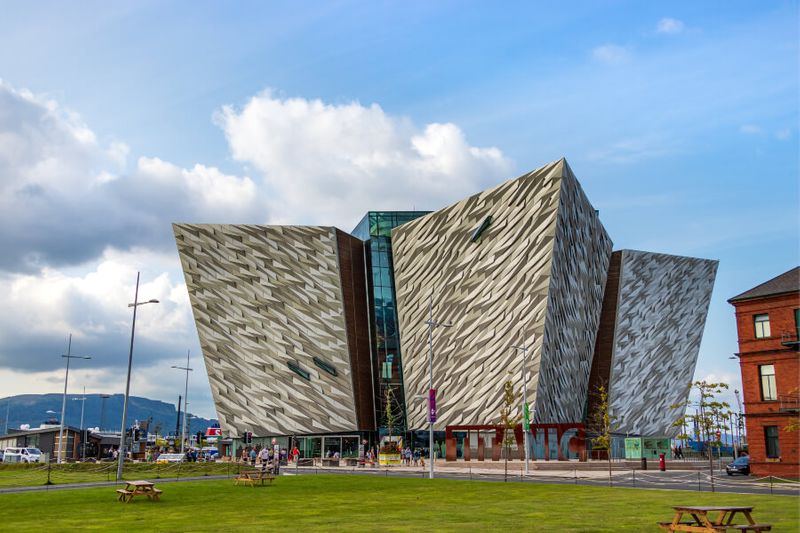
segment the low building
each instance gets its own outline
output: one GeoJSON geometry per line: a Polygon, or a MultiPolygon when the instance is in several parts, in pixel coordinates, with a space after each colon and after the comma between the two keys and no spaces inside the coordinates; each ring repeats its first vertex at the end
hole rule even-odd
{"type": "MultiPolygon", "coordinates": [[[[11,447],[24,447],[37,448],[54,460],[58,455],[59,427],[46,427],[29,430],[9,429],[7,435],[0,435],[0,449],[5,449],[11,447]]],[[[64,444],[62,451],[65,460],[79,460],[83,457],[96,457],[98,453],[99,438],[88,432],[85,451],[83,447],[83,431],[76,427],[64,426],[64,444]]]]}
{"type": "Polygon", "coordinates": [[[740,362],[751,468],[752,473],[759,476],[770,475],[800,478],[800,431],[798,427],[798,414],[800,410],[800,308],[800,267],[796,267],[728,300],[735,308],[738,333],[740,362]]]}

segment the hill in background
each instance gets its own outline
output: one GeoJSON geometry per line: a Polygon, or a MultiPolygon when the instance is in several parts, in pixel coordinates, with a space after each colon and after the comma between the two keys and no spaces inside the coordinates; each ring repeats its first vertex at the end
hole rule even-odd
{"type": "MultiPolygon", "coordinates": [[[[8,428],[17,429],[23,424],[29,424],[33,430],[50,418],[60,419],[62,400],[62,394],[25,394],[0,399],[0,434],[6,432],[6,416],[8,412],[8,428]]],[[[136,420],[145,421],[152,417],[151,431],[157,431],[161,434],[174,433],[176,429],[177,413],[176,405],[142,397],[130,396],[128,407],[128,426],[133,425],[136,420]]],[[[84,427],[96,427],[111,431],[119,431],[121,425],[122,409],[124,396],[120,394],[109,395],[104,400],[101,394],[86,394],[84,420],[84,427]]],[[[67,398],[65,425],[80,427],[81,402],[71,400],[81,395],[69,394],[67,398]]],[[[203,431],[217,420],[202,418],[195,418],[190,414],[190,432],[203,431]]]]}

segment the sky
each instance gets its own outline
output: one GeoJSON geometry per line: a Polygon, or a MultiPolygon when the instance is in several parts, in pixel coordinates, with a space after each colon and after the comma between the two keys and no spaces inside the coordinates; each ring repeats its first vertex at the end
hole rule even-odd
{"type": "Polygon", "coordinates": [[[435,209],[565,156],[618,249],[636,249],[714,259],[720,263],[695,376],[740,385],[734,312],[725,300],[798,265],[798,4],[794,2],[692,2],[574,1],[565,6],[541,2],[166,2],[0,2],[0,290],[0,396],[63,391],[65,350],[71,332],[73,353],[93,357],[70,366],[70,392],[117,393],[124,389],[136,275],[141,271],[140,297],[162,302],[138,308],[131,394],[176,402],[186,375],[169,367],[190,361],[189,410],[209,418],[215,413],[170,223],[333,224],[349,232],[368,209],[435,209]]]}

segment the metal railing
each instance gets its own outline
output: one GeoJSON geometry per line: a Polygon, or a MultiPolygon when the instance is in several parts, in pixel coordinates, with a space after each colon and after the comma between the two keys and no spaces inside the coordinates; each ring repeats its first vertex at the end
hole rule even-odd
{"type": "Polygon", "coordinates": [[[796,412],[800,411],[800,394],[778,394],[779,410],[782,412],[796,412]]]}

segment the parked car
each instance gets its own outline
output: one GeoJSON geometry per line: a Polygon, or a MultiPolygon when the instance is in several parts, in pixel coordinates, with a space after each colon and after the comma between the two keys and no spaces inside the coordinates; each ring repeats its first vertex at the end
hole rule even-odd
{"type": "Polygon", "coordinates": [[[729,476],[736,474],[750,475],[750,465],[749,456],[743,456],[738,458],[731,463],[726,466],[726,471],[729,476]]]}
{"type": "Polygon", "coordinates": [[[160,454],[156,462],[161,463],[183,462],[185,459],[185,454],[177,453],[163,453],[165,454],[160,454]]]}
{"type": "Polygon", "coordinates": [[[219,458],[219,450],[215,447],[202,447],[201,452],[207,461],[214,461],[219,458]]]}
{"type": "Polygon", "coordinates": [[[38,448],[21,448],[15,447],[13,448],[9,447],[4,450],[3,455],[3,462],[8,463],[33,463],[39,461],[42,453],[38,448]]]}

